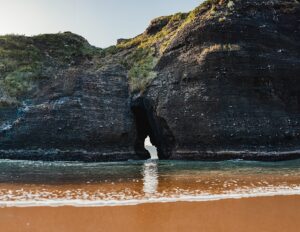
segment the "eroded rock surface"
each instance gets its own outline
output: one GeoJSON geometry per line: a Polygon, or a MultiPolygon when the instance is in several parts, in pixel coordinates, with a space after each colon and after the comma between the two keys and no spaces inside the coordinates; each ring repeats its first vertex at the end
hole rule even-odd
{"type": "Polygon", "coordinates": [[[143,96],[151,102],[159,123],[162,135],[167,142],[171,133],[171,143],[163,142],[161,149],[166,151],[164,156],[173,159],[202,159],[209,160],[233,158],[258,159],[270,160],[299,157],[300,139],[300,7],[299,1],[260,1],[242,0],[240,1],[214,1],[216,4],[208,4],[196,10],[193,18],[176,36],[161,57],[156,67],[157,76],[143,96]]]}
{"type": "MultiPolygon", "coordinates": [[[[28,77],[28,89],[21,94],[14,94],[9,88],[17,88],[17,86],[9,86],[6,79],[9,74],[4,75],[2,83],[3,104],[0,110],[0,158],[56,160],[112,161],[132,159],[136,158],[134,149],[135,129],[134,121],[130,108],[130,101],[128,88],[127,73],[124,67],[109,60],[101,62],[101,51],[94,51],[96,54],[87,54],[71,55],[66,59],[66,54],[55,56],[49,53],[49,45],[45,45],[45,52],[36,41],[28,41],[29,46],[34,46],[45,60],[42,66],[42,70],[52,69],[48,74],[39,73],[33,78],[28,77]],[[9,97],[15,101],[8,102],[9,97]],[[44,52],[48,54],[44,58],[44,52]]],[[[61,37],[63,46],[73,46],[78,38],[82,44],[84,40],[72,34],[62,34],[60,35],[48,35],[39,42],[53,44],[52,36],[55,42],[61,37]],[[73,39],[69,42],[65,37],[73,39]]],[[[24,85],[25,80],[15,74],[16,81],[24,85]]],[[[79,45],[72,49],[74,53],[79,52],[79,45]]],[[[26,40],[26,38],[9,38],[10,40],[26,40]]]]}

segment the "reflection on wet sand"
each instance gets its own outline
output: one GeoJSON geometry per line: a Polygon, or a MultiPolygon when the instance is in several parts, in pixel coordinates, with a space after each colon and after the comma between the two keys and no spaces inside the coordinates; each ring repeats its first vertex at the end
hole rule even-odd
{"type": "Polygon", "coordinates": [[[148,196],[157,192],[158,184],[158,165],[156,160],[150,160],[146,162],[145,162],[143,166],[143,192],[148,196]]]}

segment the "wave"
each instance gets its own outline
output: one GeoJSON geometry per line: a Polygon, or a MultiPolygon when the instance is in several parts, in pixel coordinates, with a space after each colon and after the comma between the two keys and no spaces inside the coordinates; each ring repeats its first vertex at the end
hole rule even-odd
{"type": "Polygon", "coordinates": [[[98,207],[121,206],[130,206],[142,204],[157,203],[164,203],[187,202],[197,202],[214,201],[230,199],[238,199],[247,198],[264,197],[285,196],[300,195],[300,186],[292,188],[285,187],[272,189],[268,188],[255,188],[248,192],[241,191],[235,190],[234,192],[230,192],[222,194],[216,194],[184,195],[160,197],[153,197],[140,199],[120,200],[90,200],[76,199],[72,200],[64,199],[30,200],[10,201],[0,201],[0,207],[61,207],[65,206],[80,207],[98,207]]]}

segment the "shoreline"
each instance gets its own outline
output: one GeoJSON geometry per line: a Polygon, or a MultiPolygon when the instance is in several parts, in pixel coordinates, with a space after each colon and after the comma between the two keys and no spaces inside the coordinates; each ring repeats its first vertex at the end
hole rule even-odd
{"type": "MultiPolygon", "coordinates": [[[[100,162],[118,162],[141,161],[148,160],[138,156],[134,151],[116,151],[106,152],[83,150],[79,150],[42,149],[30,150],[22,149],[18,150],[10,149],[5,150],[0,150],[0,160],[27,161],[38,161],[53,162],[57,161],[74,162],[85,162],[89,163],[100,162]]],[[[162,159],[160,160],[179,161],[194,161],[213,162],[235,160],[271,162],[275,162],[288,161],[300,159],[300,148],[297,148],[289,150],[247,150],[207,150],[203,151],[199,150],[179,150],[173,151],[173,154],[167,159],[162,159]]]]}
{"type": "Polygon", "coordinates": [[[211,202],[227,200],[238,200],[258,198],[271,197],[285,197],[292,196],[300,198],[300,187],[294,190],[286,189],[286,191],[276,192],[246,193],[220,194],[211,194],[196,196],[167,197],[157,198],[153,198],[129,200],[94,200],[96,201],[88,200],[54,200],[32,201],[0,201],[0,209],[5,208],[23,208],[30,207],[34,208],[39,207],[51,207],[55,208],[60,207],[67,207],[86,208],[93,207],[91,208],[104,207],[114,207],[133,206],[137,206],[147,204],[157,204],[180,203],[190,203],[207,202],[211,202]]]}
{"type": "Polygon", "coordinates": [[[68,232],[96,231],[103,232],[125,231],[138,232],[158,231],[163,232],[172,231],[191,232],[195,231],[215,232],[236,231],[251,232],[255,231],[274,232],[295,232],[299,230],[300,226],[300,222],[298,218],[300,214],[300,196],[277,196],[275,197],[260,197],[236,199],[229,199],[216,201],[196,202],[156,203],[143,204],[130,206],[102,207],[72,207],[68,206],[58,207],[28,207],[20,208],[16,207],[0,208],[0,230],[7,232],[22,232],[26,231],[35,232],[61,231],[68,232]]]}

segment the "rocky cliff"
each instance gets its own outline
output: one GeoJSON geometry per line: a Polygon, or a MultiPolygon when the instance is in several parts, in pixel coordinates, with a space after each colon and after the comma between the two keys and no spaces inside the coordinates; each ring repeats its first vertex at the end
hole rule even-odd
{"type": "MultiPolygon", "coordinates": [[[[160,157],[170,159],[200,159],[209,160],[237,158],[271,160],[299,157],[300,135],[300,7],[299,1],[268,1],[242,0],[238,1],[207,1],[190,13],[155,19],[144,34],[122,44],[124,46],[134,43],[141,49],[149,46],[149,41],[157,40],[150,46],[156,50],[154,57],[159,57],[154,67],[155,76],[141,93],[135,95],[136,102],[148,115],[150,125],[147,129],[152,135],[152,141],[158,146],[160,157]],[[170,36],[160,36],[166,34],[170,36]]],[[[142,133],[141,140],[145,137],[142,133]]]]}
{"type": "Polygon", "coordinates": [[[127,76],[127,72],[123,66],[115,63],[111,57],[109,50],[103,50],[92,47],[82,38],[71,33],[64,33],[55,35],[42,35],[31,38],[20,36],[5,36],[0,38],[2,66],[0,84],[1,94],[0,103],[0,157],[4,158],[56,160],[67,160],[106,161],[134,159],[136,156],[134,150],[135,126],[130,107],[127,76]]]}
{"type": "Polygon", "coordinates": [[[106,49],[98,49],[91,46],[81,37],[69,33],[32,37],[2,37],[0,41],[1,50],[0,79],[0,153],[2,158],[6,157],[48,159],[119,160],[145,158],[149,157],[143,146],[145,138],[149,135],[153,144],[157,146],[160,159],[213,160],[236,158],[266,160],[300,158],[300,2],[295,0],[211,0],[205,2],[191,12],[162,17],[153,20],[145,32],[132,39],[120,39],[117,45],[106,49]]]}

